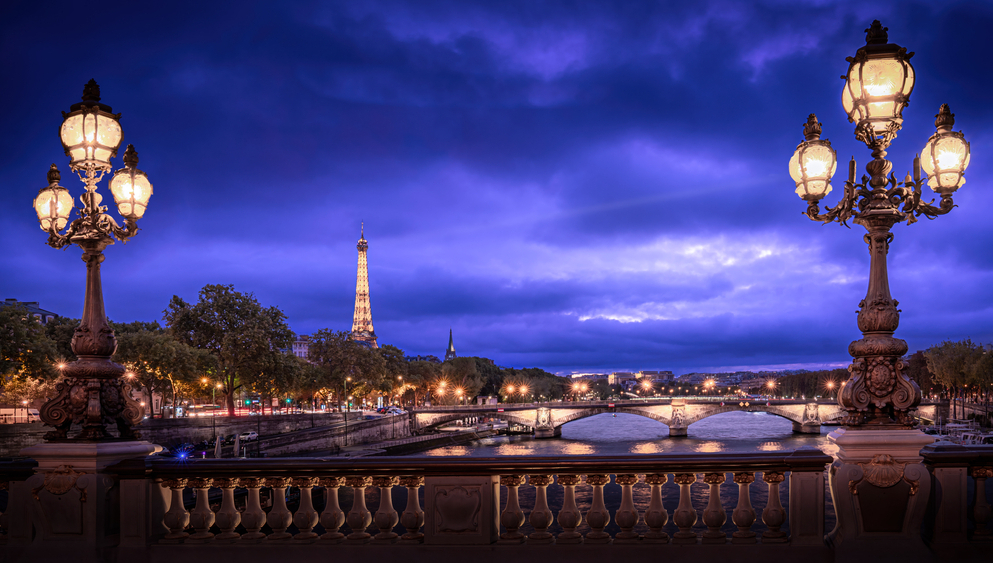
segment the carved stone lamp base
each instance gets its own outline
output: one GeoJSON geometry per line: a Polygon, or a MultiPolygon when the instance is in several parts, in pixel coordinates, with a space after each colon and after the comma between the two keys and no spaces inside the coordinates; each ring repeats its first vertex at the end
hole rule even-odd
{"type": "Polygon", "coordinates": [[[930,492],[930,474],[921,462],[920,449],[935,439],[917,430],[862,428],[843,428],[830,433],[828,438],[839,447],[838,458],[830,468],[830,488],[837,516],[836,528],[827,535],[828,543],[837,549],[839,554],[858,551],[863,555],[885,543],[887,555],[900,558],[892,549],[897,549],[911,561],[925,549],[920,532],[930,492]]]}

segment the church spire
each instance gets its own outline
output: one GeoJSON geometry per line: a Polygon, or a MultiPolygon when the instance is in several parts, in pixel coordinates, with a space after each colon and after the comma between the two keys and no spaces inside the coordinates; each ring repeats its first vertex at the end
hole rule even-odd
{"type": "Polygon", "coordinates": [[[370,294],[368,280],[367,257],[368,242],[364,237],[364,222],[362,222],[360,238],[357,243],[358,257],[355,306],[351,339],[358,342],[364,342],[374,348],[378,348],[377,338],[374,332],[371,314],[370,294]]]}
{"type": "Polygon", "coordinates": [[[456,358],[457,357],[454,346],[453,339],[452,329],[450,329],[449,345],[445,355],[445,362],[456,358]]]}

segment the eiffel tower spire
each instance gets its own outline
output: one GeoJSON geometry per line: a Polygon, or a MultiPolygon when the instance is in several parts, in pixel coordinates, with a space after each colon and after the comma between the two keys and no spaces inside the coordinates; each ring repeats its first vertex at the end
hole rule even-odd
{"type": "Polygon", "coordinates": [[[361,228],[361,234],[357,244],[358,259],[355,305],[351,339],[358,342],[364,342],[374,348],[378,348],[377,338],[374,332],[371,314],[371,310],[368,279],[367,258],[368,241],[364,237],[364,221],[361,228]]]}

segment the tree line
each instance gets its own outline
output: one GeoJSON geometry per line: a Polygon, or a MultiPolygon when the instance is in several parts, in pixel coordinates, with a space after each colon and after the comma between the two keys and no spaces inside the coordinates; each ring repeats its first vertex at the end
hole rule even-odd
{"type": "MultiPolygon", "coordinates": [[[[257,395],[264,406],[273,398],[288,398],[295,402],[342,406],[349,398],[385,397],[387,401],[414,405],[429,400],[438,405],[473,401],[477,395],[499,395],[510,380],[532,391],[529,397],[519,394],[501,397],[505,400],[558,399],[566,392],[567,381],[538,368],[504,369],[483,358],[462,357],[441,364],[422,361],[406,362],[403,350],[389,344],[376,349],[350,339],[350,332],[326,328],[309,335],[309,358],[299,358],[289,352],[295,337],[279,308],[262,306],[252,294],[237,291],[230,285],[207,285],[200,290],[196,304],[174,295],[163,312],[163,322],[111,323],[119,344],[113,360],[126,366],[132,386],[143,391],[150,405],[152,394],[161,394],[177,406],[181,401],[217,396],[229,415],[234,415],[238,394],[257,395]]],[[[37,402],[54,395],[54,383],[59,377],[59,366],[75,360],[70,341],[79,320],[59,316],[42,326],[20,307],[0,306],[0,384],[4,403],[37,402]]]]}

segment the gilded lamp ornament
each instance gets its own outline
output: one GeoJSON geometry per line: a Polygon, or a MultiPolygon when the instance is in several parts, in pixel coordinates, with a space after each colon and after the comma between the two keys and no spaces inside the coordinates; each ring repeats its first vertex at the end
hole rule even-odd
{"type": "Polygon", "coordinates": [[[96,186],[111,168],[111,161],[122,141],[120,114],[113,114],[110,107],[100,102],[99,86],[92,79],[84,88],[82,102],[72,105],[69,113],[64,113],[60,136],[72,171],[78,174],[86,189],[80,197],[81,207],[75,207],[68,190],[60,185],[61,175],[54,163],[48,173],[48,186],[40,190],[33,203],[41,228],[49,234],[47,244],[60,249],[75,244],[83,250],[82,258],[87,268],[84,308],[80,324],[75,330],[70,346],[79,359],[60,368],[61,376],[56,386],[57,396],[44,404],[39,415],[45,423],[56,428],[44,436],[48,441],[71,440],[101,441],[115,438],[107,431],[106,424],[116,423],[119,439],[138,439],[138,434],[131,428],[143,419],[145,409],[131,397],[131,386],[123,379],[124,367],[112,361],[117,345],[116,337],[107,320],[104,308],[100,270],[104,258],[103,250],[117,239],[124,243],[138,232],[136,221],[144,214],[153,189],[145,173],[137,169],[137,154],[132,145],[128,145],[124,158],[125,167],[115,173],[110,186],[123,222],[123,227],[108,213],[96,186]],[[77,436],[71,438],[67,435],[74,423],[82,428],[77,436]],[[78,218],[68,222],[74,208],[78,218]]]}
{"type": "Polygon", "coordinates": [[[848,164],[848,178],[839,204],[821,211],[819,201],[831,191],[830,182],[836,167],[835,152],[826,139],[821,140],[821,125],[813,113],[804,125],[804,140],[797,148],[788,166],[799,196],[808,203],[805,213],[811,220],[848,225],[849,218],[869,231],[864,237],[870,252],[870,271],[867,295],[861,302],[856,322],[864,337],[848,346],[853,359],[848,369],[850,377],[839,389],[838,402],[847,412],[846,425],[914,425],[911,413],[921,401],[920,388],[906,376],[907,363],[902,359],[909,349],[905,341],[892,337],[899,324],[898,302],[890,295],[886,258],[893,235],[890,228],[899,223],[914,224],[921,215],[933,219],[954,209],[953,193],[965,183],[964,173],[970,161],[970,147],[961,132],[953,132],[954,116],[944,104],[935,119],[936,133],[928,140],[921,155],[914,159],[912,172],[901,182],[891,173],[892,163],[885,159],[886,151],[903,125],[902,111],[908,105],[915,77],[910,60],[913,54],[888,41],[887,30],[876,20],[867,31],[867,44],[850,57],[841,102],[851,122],[855,123],[855,137],[871,149],[873,158],[866,166],[867,173],[857,181],[854,157],[848,164]],[[941,202],[925,201],[922,191],[925,181],[941,202]]]}

